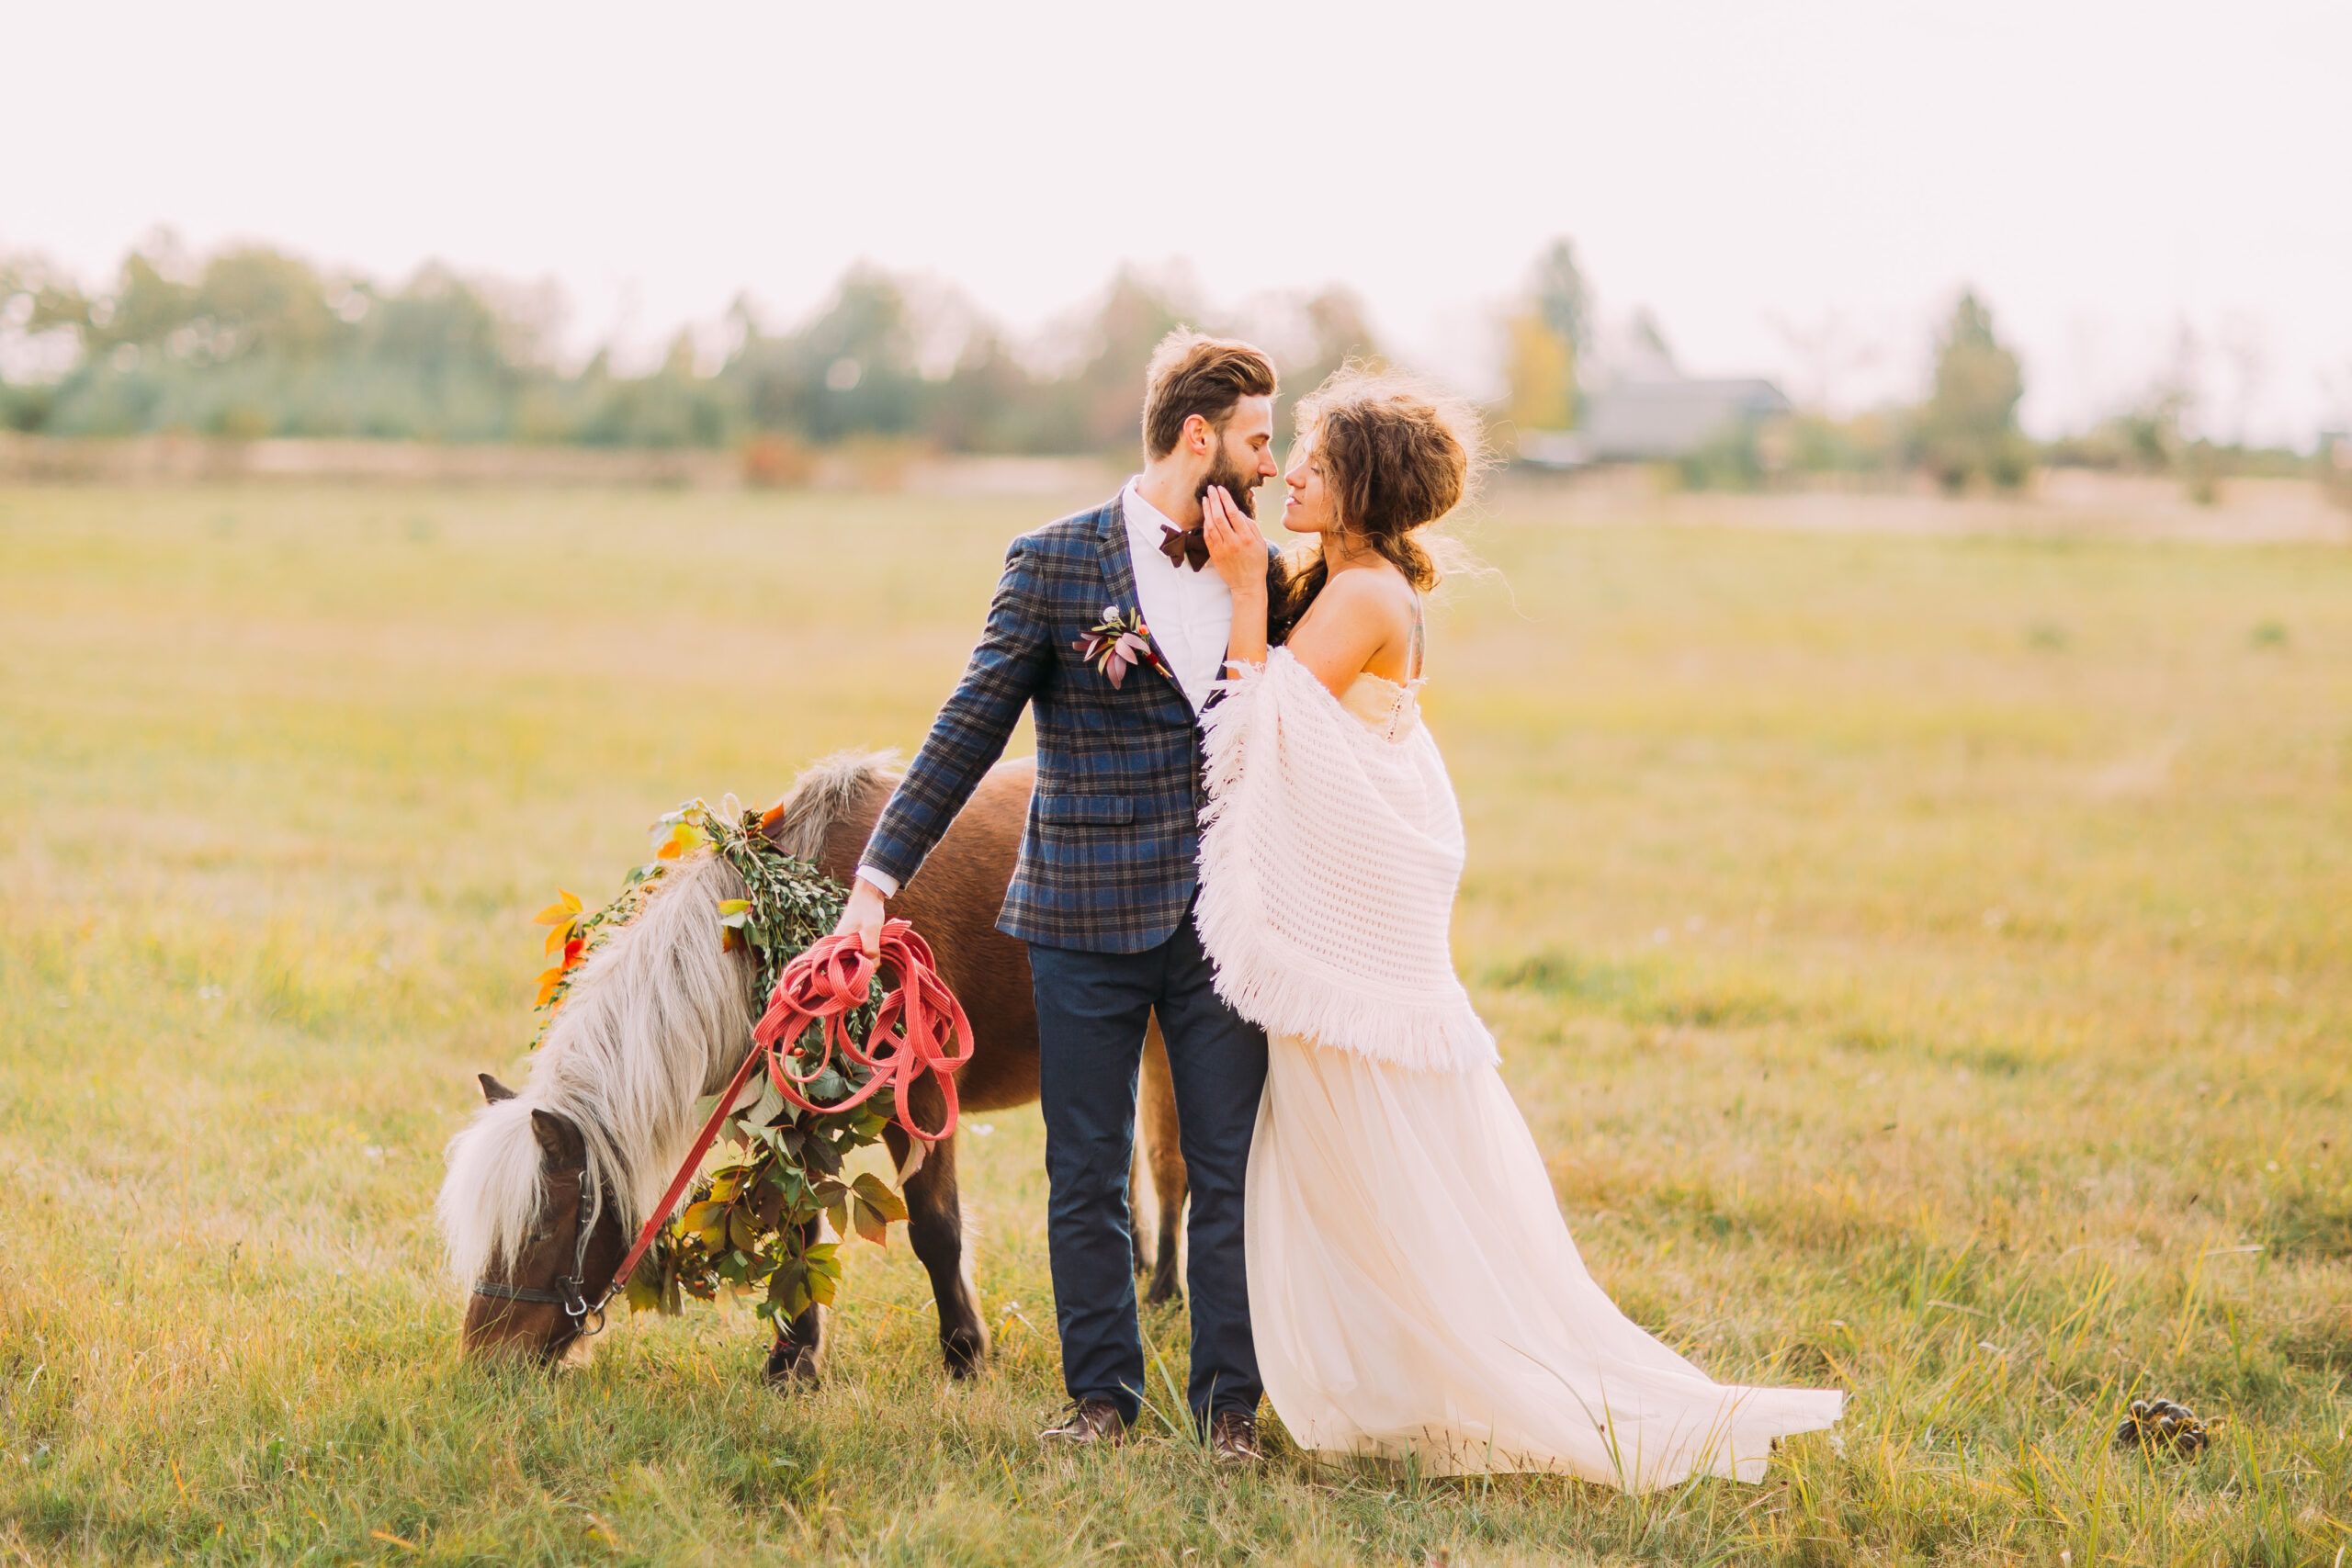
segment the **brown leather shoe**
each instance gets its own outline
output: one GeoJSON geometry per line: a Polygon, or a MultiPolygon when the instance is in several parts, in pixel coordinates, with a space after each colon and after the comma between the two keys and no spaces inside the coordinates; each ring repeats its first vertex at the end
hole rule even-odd
{"type": "Polygon", "coordinates": [[[1039,1441],[1046,1446],[1114,1444],[1123,1441],[1126,1435],[1126,1424],[1114,1403],[1102,1397],[1076,1401],[1059,1422],[1039,1432],[1039,1441]]]}
{"type": "Polygon", "coordinates": [[[1261,1465],[1266,1458],[1259,1444],[1257,1422],[1253,1415],[1231,1410],[1214,1414],[1210,1426],[1210,1438],[1215,1461],[1223,1466],[1246,1467],[1261,1465]]]}

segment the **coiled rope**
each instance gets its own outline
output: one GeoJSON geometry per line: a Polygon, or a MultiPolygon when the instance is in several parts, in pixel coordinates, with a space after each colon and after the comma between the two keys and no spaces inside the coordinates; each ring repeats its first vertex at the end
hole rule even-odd
{"type": "Polygon", "coordinates": [[[925,1147],[953,1134],[959,1120],[955,1072],[971,1059],[975,1044],[966,1012],[936,972],[933,952],[905,919],[889,919],[882,928],[877,956],[865,954],[854,932],[820,938],[786,966],[753,1033],[753,1044],[604,1294],[605,1303],[625,1285],[683,1197],[755,1070],[764,1065],[771,1081],[786,1100],[804,1110],[831,1112],[852,1108],[888,1088],[893,1094],[892,1119],[925,1147]],[[828,1104],[812,1101],[802,1090],[837,1063],[854,1065],[867,1071],[866,1081],[845,1098],[828,1104]],[[935,1077],[945,1106],[941,1126],[927,1131],[913,1121],[910,1092],[926,1072],[935,1077]],[[895,976],[898,985],[884,994],[866,1043],[859,1043],[848,1029],[847,1017],[865,1003],[877,971],[895,976]],[[822,1043],[807,1073],[795,1071],[792,1046],[811,1023],[822,1023],[822,1043]]]}

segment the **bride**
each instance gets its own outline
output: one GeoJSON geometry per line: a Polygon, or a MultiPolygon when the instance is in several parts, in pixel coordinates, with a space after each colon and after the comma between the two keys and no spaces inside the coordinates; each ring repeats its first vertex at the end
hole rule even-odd
{"type": "Polygon", "coordinates": [[[1204,528],[1211,558],[1233,592],[1228,679],[1206,714],[1208,773],[1198,925],[1227,1004],[1268,1031],[1271,1058],[1248,1166],[1245,1230],[1250,1317],[1262,1379],[1276,1412],[1302,1447],[1326,1456],[1413,1457],[1426,1473],[1558,1471],[1636,1492],[1671,1485],[1698,1472],[1758,1481],[1776,1437],[1829,1427],[1842,1413],[1841,1392],[1721,1385],[1625,1317],[1589,1276],[1558,1210],[1544,1161],[1497,1068],[1496,1046],[1452,968],[1448,925],[1464,850],[1462,823],[1442,761],[1418,712],[1424,641],[1421,594],[1439,576],[1418,535],[1463,497],[1477,441],[1466,413],[1398,378],[1348,369],[1299,405],[1300,455],[1286,474],[1285,527],[1320,537],[1320,554],[1270,601],[1258,525],[1223,489],[1208,492],[1204,528]],[[1268,651],[1269,614],[1283,643],[1268,651]]]}

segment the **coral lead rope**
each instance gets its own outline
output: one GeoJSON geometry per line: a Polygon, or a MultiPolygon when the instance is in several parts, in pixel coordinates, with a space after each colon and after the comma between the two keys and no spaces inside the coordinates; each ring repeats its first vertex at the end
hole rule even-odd
{"type": "Polygon", "coordinates": [[[961,1005],[937,975],[933,952],[907,920],[893,919],[882,927],[878,957],[865,955],[854,932],[821,938],[786,966],[777,982],[767,1010],[753,1032],[753,1043],[663,1196],[653,1209],[598,1305],[621,1291],[683,1197],[754,1071],[763,1066],[785,1100],[807,1111],[835,1111],[860,1104],[887,1088],[893,1093],[893,1116],[910,1137],[928,1146],[955,1134],[959,1107],[954,1073],[971,1059],[974,1048],[971,1027],[961,1005]],[[822,1105],[806,1097],[802,1090],[834,1063],[837,1053],[843,1066],[854,1064],[868,1070],[866,1082],[843,1100],[822,1105]],[[876,970],[892,973],[899,984],[882,998],[868,1041],[862,1046],[850,1032],[846,1018],[866,1001],[876,970]],[[910,1093],[924,1072],[934,1075],[945,1106],[942,1125],[930,1131],[915,1124],[910,1093]],[[792,1046],[810,1023],[822,1023],[822,1041],[807,1073],[794,1070],[792,1046]]]}

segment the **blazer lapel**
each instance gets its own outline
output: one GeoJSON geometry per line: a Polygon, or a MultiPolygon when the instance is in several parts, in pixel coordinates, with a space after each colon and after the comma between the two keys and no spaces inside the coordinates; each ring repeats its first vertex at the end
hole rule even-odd
{"type": "Polygon", "coordinates": [[[1103,572],[1113,605],[1121,608],[1134,607],[1140,612],[1140,600],[1136,589],[1124,517],[1124,490],[1099,513],[1098,543],[1103,572]]]}
{"type": "MultiPolygon", "coordinates": [[[[1141,613],[1141,602],[1136,584],[1124,513],[1124,491],[1102,510],[1098,530],[1098,543],[1104,579],[1110,593],[1109,606],[1141,613]]],[[[1152,659],[1159,665],[1166,665],[1166,657],[1156,637],[1148,634],[1148,624],[1146,640],[1150,646],[1152,659]]],[[[1167,681],[1182,699],[1182,686],[1169,674],[1148,662],[1140,667],[1167,681]]]]}

